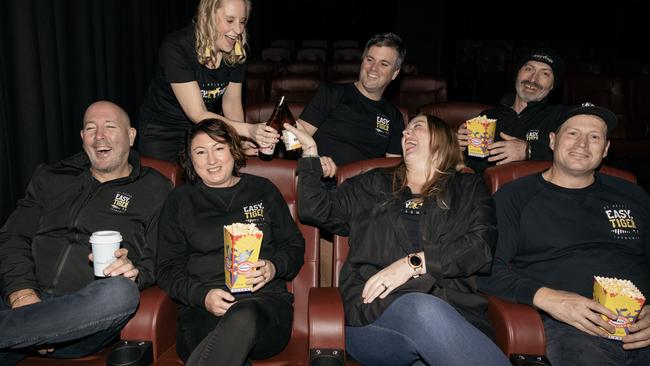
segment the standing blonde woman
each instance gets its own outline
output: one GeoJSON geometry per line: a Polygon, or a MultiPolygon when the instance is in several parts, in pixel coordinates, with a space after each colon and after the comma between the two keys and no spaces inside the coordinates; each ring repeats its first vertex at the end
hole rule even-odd
{"type": "Polygon", "coordinates": [[[273,129],[262,124],[245,124],[242,102],[242,84],[245,78],[245,69],[247,38],[246,25],[251,9],[250,0],[201,0],[192,25],[169,34],[161,44],[158,71],[145,96],[140,112],[140,154],[175,162],[183,145],[185,132],[195,123],[207,118],[216,118],[224,121],[236,130],[239,135],[252,139],[261,144],[276,143],[279,136],[273,129]]]}

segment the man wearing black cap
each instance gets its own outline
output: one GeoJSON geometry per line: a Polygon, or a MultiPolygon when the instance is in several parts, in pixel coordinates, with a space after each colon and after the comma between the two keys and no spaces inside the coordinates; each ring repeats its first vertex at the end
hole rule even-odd
{"type": "MultiPolygon", "coordinates": [[[[514,161],[529,160],[552,160],[552,155],[548,147],[548,134],[555,130],[565,110],[564,106],[548,104],[547,96],[554,89],[558,88],[563,79],[565,67],[560,57],[552,49],[534,49],[524,55],[517,64],[517,73],[515,87],[516,93],[505,95],[500,102],[500,106],[483,112],[488,118],[497,120],[495,142],[488,146],[490,154],[489,158],[479,158],[466,156],[467,165],[479,173],[492,164],[502,164],[514,161]]],[[[458,137],[461,149],[465,150],[469,142],[469,131],[463,123],[459,128],[458,137]]]]}
{"type": "Polygon", "coordinates": [[[616,116],[609,110],[586,103],[567,112],[556,132],[550,134],[550,147],[553,152],[553,165],[549,170],[519,179],[505,186],[494,195],[497,211],[498,241],[491,276],[480,280],[479,289],[512,301],[533,305],[542,315],[547,343],[546,354],[553,365],[650,365],[650,306],[643,307],[635,323],[628,327],[629,333],[619,341],[607,339],[616,329],[600,315],[616,320],[617,315],[592,299],[593,276],[598,276],[631,280],[645,296],[650,296],[650,197],[638,186],[618,178],[596,172],[609,147],[608,134],[617,124],[616,116]]]}

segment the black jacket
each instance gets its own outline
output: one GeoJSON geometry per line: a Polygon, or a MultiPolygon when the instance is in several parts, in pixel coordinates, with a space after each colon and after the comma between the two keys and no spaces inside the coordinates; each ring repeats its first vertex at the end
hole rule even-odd
{"type": "Polygon", "coordinates": [[[0,231],[0,287],[4,299],[15,290],[29,288],[58,295],[76,291],[94,280],[92,264],[87,257],[90,252],[89,236],[96,230],[118,230],[123,238],[122,247],[127,248],[129,252],[128,256],[139,270],[138,284],[141,289],[154,284],[153,261],[159,211],[172,187],[171,182],[153,169],[141,167],[138,154],[132,150],[129,156],[129,162],[134,169],[128,177],[100,183],[89,172],[90,162],[85,153],[80,153],[57,163],[42,165],[37,168],[27,189],[25,197],[18,202],[18,206],[0,231]]]}
{"type": "MultiPolygon", "coordinates": [[[[500,131],[529,143],[531,148],[531,160],[552,160],[553,156],[549,146],[549,133],[554,132],[561,123],[562,118],[567,108],[563,105],[548,105],[548,97],[538,102],[531,102],[518,114],[512,107],[515,100],[515,93],[506,95],[501,99],[498,107],[481,112],[489,118],[497,120],[495,138],[495,142],[501,140],[500,131]]],[[[489,166],[495,164],[487,162],[487,158],[468,157],[465,151],[467,165],[479,174],[489,166]]]]}
{"type": "Polygon", "coordinates": [[[341,235],[349,235],[350,252],[341,272],[340,288],[342,292],[347,324],[357,326],[368,324],[377,319],[390,303],[404,293],[415,292],[429,293],[445,300],[453,306],[469,321],[487,334],[491,334],[491,328],[487,319],[485,299],[476,293],[476,276],[489,272],[496,239],[494,204],[480,177],[472,174],[456,174],[449,180],[445,200],[451,209],[441,209],[433,199],[426,200],[421,211],[420,230],[425,253],[427,274],[408,281],[384,299],[377,299],[370,304],[363,304],[361,294],[365,282],[377,272],[413,251],[406,229],[400,219],[400,200],[394,198],[392,191],[392,170],[377,169],[349,179],[336,189],[326,190],[320,182],[322,172],[319,159],[300,159],[299,164],[299,210],[301,219],[341,235]]]}
{"type": "Polygon", "coordinates": [[[177,188],[170,195],[161,213],[156,270],[159,285],[173,298],[185,306],[204,308],[206,295],[212,289],[218,288],[228,291],[225,285],[224,256],[224,225],[240,222],[254,224],[264,233],[259,258],[270,260],[275,266],[276,271],[275,278],[253,294],[247,292],[232,294],[237,298],[267,294],[275,294],[291,302],[293,296],[288,293],[286,283],[298,274],[304,260],[304,240],[279,190],[267,179],[243,173],[239,182],[232,187],[210,188],[200,181],[177,188]]]}

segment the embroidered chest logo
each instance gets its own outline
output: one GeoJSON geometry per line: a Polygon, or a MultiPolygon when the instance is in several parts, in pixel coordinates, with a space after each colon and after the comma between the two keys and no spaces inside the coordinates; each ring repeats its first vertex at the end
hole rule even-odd
{"type": "Polygon", "coordinates": [[[247,205],[243,207],[243,211],[246,222],[251,223],[263,221],[264,213],[264,208],[263,201],[260,201],[247,205]]]}
{"type": "Polygon", "coordinates": [[[420,215],[421,207],[422,209],[423,202],[419,202],[413,199],[408,199],[410,200],[405,201],[403,206],[401,210],[402,213],[413,215],[420,215]]]}
{"type": "Polygon", "coordinates": [[[127,210],[130,203],[130,201],[132,197],[130,194],[122,192],[118,192],[115,196],[111,205],[111,210],[115,212],[121,213],[125,213],[127,210]]]}
{"type": "Polygon", "coordinates": [[[539,139],[539,130],[531,130],[526,133],[526,140],[529,141],[538,141],[539,139]]]}
{"type": "Polygon", "coordinates": [[[614,204],[604,206],[604,212],[611,227],[610,231],[615,238],[632,240],[640,238],[639,230],[635,221],[634,214],[630,209],[623,205],[619,204],[614,204]]]}
{"type": "Polygon", "coordinates": [[[376,116],[376,123],[375,132],[380,135],[384,137],[389,135],[390,129],[390,120],[383,116],[378,116],[380,115],[376,116]]]}

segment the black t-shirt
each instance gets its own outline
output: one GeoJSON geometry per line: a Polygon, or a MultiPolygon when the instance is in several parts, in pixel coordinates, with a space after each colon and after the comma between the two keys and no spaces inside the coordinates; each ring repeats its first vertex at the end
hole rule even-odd
{"type": "Polygon", "coordinates": [[[196,81],[199,85],[203,101],[208,110],[217,113],[221,113],[221,98],[225,92],[229,82],[242,83],[245,77],[246,65],[227,66],[223,60],[217,69],[210,69],[203,65],[199,64],[195,49],[195,39],[193,26],[189,26],[168,35],[162,43],[159,53],[159,65],[157,73],[146,94],[140,111],[141,129],[146,125],[152,124],[166,127],[184,132],[192,124],[183,111],[171,88],[170,83],[182,83],[196,81]]]}
{"type": "Polygon", "coordinates": [[[400,218],[406,229],[414,252],[418,252],[422,250],[420,230],[421,212],[424,201],[416,199],[413,195],[408,195],[408,197],[404,198],[402,204],[400,211],[400,218]]]}
{"type": "Polygon", "coordinates": [[[353,84],[342,84],[322,85],[317,93],[305,108],[299,118],[318,128],[314,137],[321,155],[330,157],[339,165],[361,160],[382,157],[387,153],[401,155],[401,133],[404,128],[404,122],[400,111],[384,98],[378,101],[371,100],[363,95],[353,84]]]}

